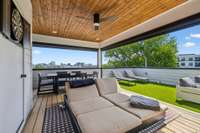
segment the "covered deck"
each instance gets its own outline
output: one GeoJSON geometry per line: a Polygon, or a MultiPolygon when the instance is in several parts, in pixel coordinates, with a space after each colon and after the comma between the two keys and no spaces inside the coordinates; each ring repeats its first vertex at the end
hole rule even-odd
{"type": "MultiPolygon", "coordinates": [[[[149,38],[154,36],[159,35],[195,25],[199,21],[197,12],[199,8],[196,6],[195,1],[191,2],[183,0],[171,1],[118,1],[90,1],[85,5],[84,1],[70,2],[61,1],[49,2],[45,1],[41,2],[37,0],[33,2],[33,19],[33,46],[40,47],[47,47],[84,50],[92,50],[97,52],[97,67],[92,69],[88,68],[84,69],[79,68],[65,69],[37,69],[33,70],[33,87],[37,89],[37,73],[54,73],[60,71],[66,71],[70,72],[74,70],[85,72],[96,71],[99,73],[98,78],[102,78],[111,77],[111,72],[114,69],[104,69],[102,66],[102,51],[107,50],[149,38]],[[102,16],[96,20],[95,16],[97,14],[102,16]],[[69,5],[63,8],[63,4],[69,5]],[[58,19],[64,16],[63,19],[58,19]]],[[[180,108],[170,104],[162,103],[168,107],[165,118],[165,126],[158,130],[159,133],[172,133],[193,132],[195,133],[200,132],[200,118],[199,114],[191,111],[180,108]]],[[[35,104],[28,120],[23,130],[24,133],[29,132],[37,133],[43,131],[43,122],[46,108],[61,104],[64,102],[64,97],[65,93],[60,93],[57,95],[55,94],[39,96],[35,98],[35,104]]],[[[148,73],[150,80],[175,86],[178,79],[183,76],[193,75],[199,70],[187,70],[184,74],[182,70],[170,69],[163,70],[159,69],[153,70],[149,68],[128,68],[134,70],[140,75],[144,76],[144,73],[148,73]],[[164,71],[165,74],[161,75],[164,71]]],[[[122,71],[127,68],[120,68],[116,71],[122,71]]],[[[131,92],[123,92],[129,94],[130,96],[131,92]]]]}
{"type": "MultiPolygon", "coordinates": [[[[84,86],[85,87],[98,86],[95,81],[113,77],[113,70],[124,75],[125,71],[130,71],[151,83],[166,84],[175,87],[180,78],[199,75],[200,69],[190,68],[156,68],[148,67],[145,55],[141,52],[137,52],[139,56],[144,56],[142,60],[143,67],[128,66],[108,68],[103,66],[103,52],[124,46],[130,44],[137,43],[143,45],[145,40],[164,35],[200,24],[200,0],[2,0],[0,3],[2,8],[0,13],[2,16],[0,22],[0,42],[2,45],[0,51],[2,62],[1,75],[0,79],[3,90],[1,94],[0,100],[3,106],[0,111],[5,113],[1,113],[0,120],[0,132],[5,133],[21,132],[24,133],[50,133],[54,132],[63,133],[82,133],[74,131],[74,125],[81,130],[88,126],[90,130],[84,130],[88,133],[90,131],[97,131],[91,125],[87,125],[88,114],[95,112],[95,117],[99,118],[101,112],[104,116],[112,116],[108,121],[115,129],[106,124],[106,130],[114,132],[119,130],[123,132],[127,132],[144,126],[148,126],[141,130],[139,129],[140,133],[147,133],[144,131],[163,133],[200,133],[200,114],[196,112],[161,101],[149,100],[158,103],[160,110],[142,109],[146,114],[142,116],[127,110],[102,95],[98,89],[95,90],[95,98],[104,102],[105,107],[75,114],[66,103],[66,96],[68,93],[63,88],[59,88],[58,73],[63,72],[67,74],[77,71],[81,72],[81,76],[62,77],[65,88],[67,83],[75,79],[88,79],[89,75],[94,79],[91,84],[84,86]],[[94,52],[96,64],[92,66],[82,67],[64,64],[57,67],[37,68],[33,68],[32,60],[34,47],[41,48],[51,48],[94,52]],[[51,79],[50,83],[53,93],[49,94],[39,94],[37,90],[44,89],[40,83],[41,78],[40,75],[49,75],[51,79]],[[78,115],[87,115],[82,122],[78,121],[78,115]],[[153,119],[142,119],[149,114],[153,119]],[[119,119],[128,122],[120,125],[119,119]],[[167,107],[162,111],[161,104],[167,107]],[[117,117],[124,113],[126,117],[117,117]],[[48,108],[51,115],[47,116],[48,108]],[[107,108],[112,109],[107,112],[107,108]],[[81,124],[85,126],[81,129],[81,124]],[[106,111],[102,113],[104,108],[106,111]],[[91,75],[92,73],[98,76],[91,75]],[[118,112],[115,114],[111,112],[118,112]]],[[[134,94],[142,96],[134,91],[128,91],[117,87],[113,87],[117,93],[125,94],[129,99],[124,102],[130,106],[130,95],[134,94]]],[[[102,118],[99,123],[94,126],[101,129],[100,125],[106,121],[102,118]]],[[[118,83],[116,79],[121,79],[116,77],[112,79],[118,87],[118,83]]],[[[190,95],[194,95],[198,98],[200,94],[190,92],[190,95]]],[[[197,65],[200,66],[200,57],[199,55],[197,65]]],[[[130,109],[137,109],[142,112],[140,108],[134,107],[130,109]]],[[[200,38],[200,34],[196,34],[196,38],[200,38]]],[[[92,105],[96,105],[91,97],[92,105]]],[[[135,83],[136,77],[131,80],[135,83]]],[[[189,46],[197,44],[189,43],[189,46]]],[[[81,103],[82,99],[76,100],[81,103]]],[[[164,41],[169,41],[166,37],[164,41]]],[[[143,100],[147,97],[143,95],[143,100]]],[[[81,96],[79,91],[79,98],[81,96]]]]}
{"type": "MultiPolygon", "coordinates": [[[[166,125],[157,132],[159,133],[196,133],[200,132],[200,115],[197,113],[192,112],[169,104],[163,103],[167,105],[169,109],[167,110],[165,120],[166,125]]],[[[34,133],[38,133],[42,131],[43,123],[45,112],[45,108],[51,107],[64,102],[63,95],[65,94],[54,95],[56,94],[50,94],[52,95],[47,95],[39,96],[36,101],[36,103],[25,126],[22,132],[25,133],[31,132],[34,133]]]]}

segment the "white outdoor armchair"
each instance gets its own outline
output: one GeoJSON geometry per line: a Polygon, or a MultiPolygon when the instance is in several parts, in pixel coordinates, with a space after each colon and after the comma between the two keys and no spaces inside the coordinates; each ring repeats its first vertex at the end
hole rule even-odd
{"type": "Polygon", "coordinates": [[[199,103],[200,105],[200,84],[196,82],[195,81],[199,78],[195,77],[184,77],[186,78],[179,79],[179,80],[176,86],[176,95],[177,99],[182,99],[188,101],[194,102],[195,103],[199,103]]]}

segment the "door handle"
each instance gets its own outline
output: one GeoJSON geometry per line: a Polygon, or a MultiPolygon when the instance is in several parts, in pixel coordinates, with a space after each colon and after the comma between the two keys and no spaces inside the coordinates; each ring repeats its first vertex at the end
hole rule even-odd
{"type": "Polygon", "coordinates": [[[25,74],[21,74],[21,78],[26,78],[28,76],[25,74]]]}

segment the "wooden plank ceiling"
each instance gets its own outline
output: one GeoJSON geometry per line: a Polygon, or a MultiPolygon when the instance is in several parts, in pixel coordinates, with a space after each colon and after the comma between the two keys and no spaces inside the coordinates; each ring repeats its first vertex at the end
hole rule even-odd
{"type": "Polygon", "coordinates": [[[68,38],[73,39],[90,41],[95,42],[100,42],[120,33],[149,19],[164,12],[181,4],[187,0],[32,0],[33,10],[33,33],[54,36],[68,38]],[[100,18],[111,16],[115,16],[116,19],[113,21],[107,21],[100,23],[100,30],[96,31],[94,29],[92,17],[94,13],[100,13],[100,18]]]}

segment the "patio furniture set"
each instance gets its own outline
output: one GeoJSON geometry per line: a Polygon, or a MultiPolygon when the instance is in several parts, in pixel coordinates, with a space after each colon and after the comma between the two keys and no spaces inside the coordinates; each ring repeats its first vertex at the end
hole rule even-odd
{"type": "Polygon", "coordinates": [[[94,71],[92,73],[88,73],[79,71],[70,71],[72,72],[64,71],[58,71],[60,72],[53,73],[49,73],[45,75],[43,75],[40,73],[38,73],[38,89],[37,94],[43,94],[43,92],[49,92],[58,93],[58,90],[60,86],[64,86],[66,82],[74,80],[83,79],[93,79],[98,78],[98,72],[94,71]],[[41,87],[47,87],[50,86],[54,86],[47,89],[41,89],[41,87]]]}

